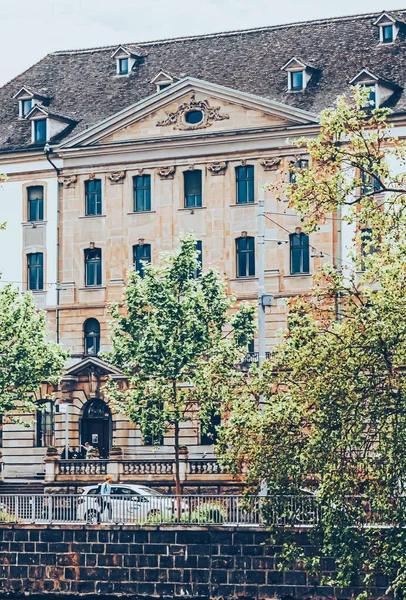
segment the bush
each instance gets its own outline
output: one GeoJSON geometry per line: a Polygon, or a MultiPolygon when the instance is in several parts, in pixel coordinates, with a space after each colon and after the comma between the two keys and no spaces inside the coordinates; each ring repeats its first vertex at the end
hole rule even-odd
{"type": "Polygon", "coordinates": [[[190,523],[213,524],[218,524],[223,523],[226,519],[226,511],[224,506],[219,503],[212,502],[200,505],[196,510],[192,511],[188,520],[190,523]]]}

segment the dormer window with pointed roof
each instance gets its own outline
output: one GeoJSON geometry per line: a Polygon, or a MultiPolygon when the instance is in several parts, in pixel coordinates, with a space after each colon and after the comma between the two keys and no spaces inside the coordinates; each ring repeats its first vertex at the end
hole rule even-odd
{"type": "Polygon", "coordinates": [[[26,116],[26,119],[32,123],[31,138],[32,143],[37,144],[43,144],[60,134],[71,125],[72,125],[76,122],[69,118],[51,112],[48,108],[41,105],[34,105],[33,107],[26,116]]]}
{"type": "Polygon", "coordinates": [[[366,69],[364,69],[359,73],[350,81],[350,85],[358,85],[368,90],[369,92],[368,106],[363,107],[366,108],[373,109],[383,105],[395,92],[399,91],[399,86],[391,82],[382,79],[373,74],[366,69]]]}
{"type": "Polygon", "coordinates": [[[391,44],[395,41],[399,31],[400,22],[398,21],[388,13],[383,12],[380,16],[374,23],[375,26],[379,27],[380,44],[391,44]]]}
{"type": "Polygon", "coordinates": [[[120,45],[112,54],[112,58],[116,60],[116,74],[122,76],[129,75],[131,72],[135,63],[144,56],[144,53],[138,48],[129,47],[120,45]]]}
{"type": "Polygon", "coordinates": [[[162,71],[161,71],[151,80],[150,84],[155,84],[157,88],[157,92],[161,91],[171,86],[178,79],[171,75],[162,71]]]}
{"type": "Polygon", "coordinates": [[[19,118],[25,118],[32,109],[34,105],[39,104],[46,100],[45,96],[39,94],[31,91],[27,88],[22,88],[12,97],[19,101],[19,118]]]}
{"type": "Polygon", "coordinates": [[[313,74],[317,69],[302,61],[293,56],[280,70],[286,71],[288,75],[288,90],[292,92],[297,92],[304,91],[313,74]]]}

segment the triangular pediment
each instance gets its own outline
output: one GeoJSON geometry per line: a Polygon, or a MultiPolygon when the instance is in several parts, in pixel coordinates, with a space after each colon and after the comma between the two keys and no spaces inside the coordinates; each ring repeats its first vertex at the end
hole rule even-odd
{"type": "Polygon", "coordinates": [[[312,113],[271,100],[215,84],[191,78],[184,78],[165,89],[117,113],[100,123],[80,133],[63,143],[60,148],[72,148],[92,145],[115,144],[122,142],[167,136],[181,136],[199,133],[211,133],[235,130],[245,130],[261,128],[275,128],[308,125],[317,123],[319,117],[312,113]]]}
{"type": "Polygon", "coordinates": [[[66,368],[63,379],[68,379],[72,377],[77,377],[90,371],[95,371],[100,376],[111,376],[114,378],[125,378],[124,372],[96,356],[87,356],[71,365],[66,368]]]}

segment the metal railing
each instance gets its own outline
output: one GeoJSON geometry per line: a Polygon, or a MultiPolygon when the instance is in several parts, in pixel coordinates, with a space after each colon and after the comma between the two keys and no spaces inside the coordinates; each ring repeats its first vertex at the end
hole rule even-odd
{"type": "Polygon", "coordinates": [[[129,495],[115,495],[103,496],[91,494],[73,495],[46,494],[42,495],[0,495],[0,523],[65,524],[141,524],[149,525],[177,524],[205,525],[214,524],[227,526],[246,525],[262,526],[269,525],[301,527],[317,525],[321,514],[315,497],[283,496],[253,497],[239,496],[199,496],[195,495],[175,496],[153,494],[141,496],[129,490],[129,495]]]}

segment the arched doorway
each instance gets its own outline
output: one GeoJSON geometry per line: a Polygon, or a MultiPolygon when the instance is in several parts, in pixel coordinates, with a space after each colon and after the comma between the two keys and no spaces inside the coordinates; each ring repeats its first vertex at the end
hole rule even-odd
{"type": "Polygon", "coordinates": [[[83,410],[83,415],[81,419],[81,444],[83,445],[87,442],[94,447],[98,448],[101,458],[107,458],[110,452],[112,435],[112,424],[111,411],[107,404],[101,398],[88,401],[83,410]]]}

